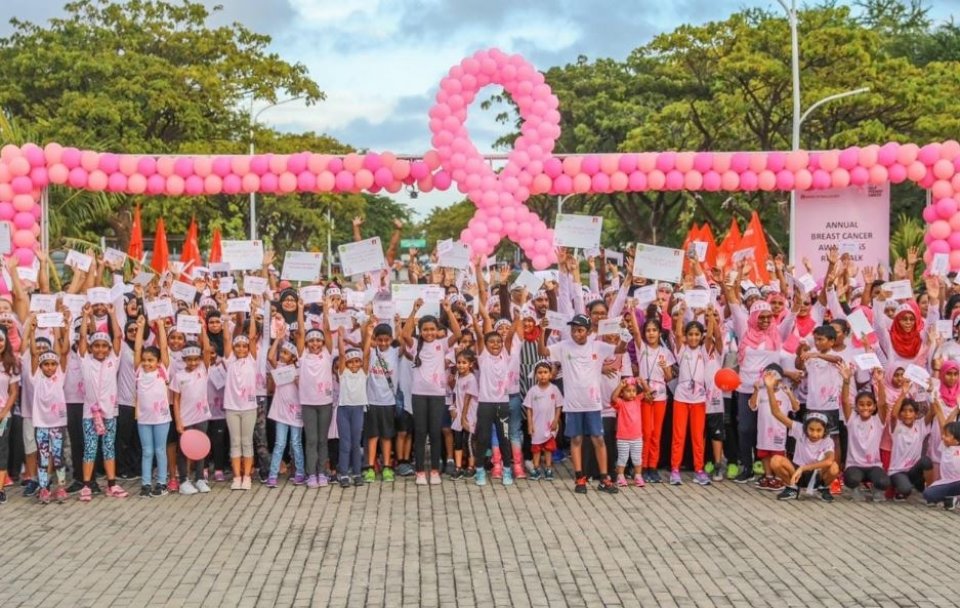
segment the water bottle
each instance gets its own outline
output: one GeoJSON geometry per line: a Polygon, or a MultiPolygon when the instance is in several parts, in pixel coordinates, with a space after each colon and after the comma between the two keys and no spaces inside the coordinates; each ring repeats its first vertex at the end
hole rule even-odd
{"type": "Polygon", "coordinates": [[[95,431],[98,436],[102,436],[106,434],[106,430],[103,418],[102,411],[99,406],[96,405],[91,408],[93,420],[95,431]]]}

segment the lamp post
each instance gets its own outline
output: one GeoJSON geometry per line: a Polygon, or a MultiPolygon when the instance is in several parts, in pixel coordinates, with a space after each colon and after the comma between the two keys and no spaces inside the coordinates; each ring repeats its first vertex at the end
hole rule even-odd
{"type": "MultiPolygon", "coordinates": [[[[254,133],[254,127],[259,116],[265,111],[278,106],[303,99],[305,99],[305,96],[300,96],[287,99],[269,105],[261,109],[254,114],[254,103],[256,99],[254,95],[251,95],[250,106],[250,113],[249,136],[250,141],[249,150],[250,157],[255,154],[254,133]]],[[[257,236],[256,221],[256,210],[255,212],[256,197],[255,193],[251,191],[249,201],[249,207],[250,223],[249,228],[250,240],[256,240],[257,236]]]]}

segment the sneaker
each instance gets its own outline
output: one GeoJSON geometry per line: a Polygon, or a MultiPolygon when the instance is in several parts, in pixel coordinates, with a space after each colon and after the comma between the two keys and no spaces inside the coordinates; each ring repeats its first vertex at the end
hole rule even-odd
{"type": "Polygon", "coordinates": [[[168,494],[168,486],[163,484],[156,484],[151,491],[151,496],[156,497],[164,496],[168,494]]]}
{"type": "Polygon", "coordinates": [[[502,486],[508,486],[513,485],[514,481],[514,477],[512,469],[508,467],[504,468],[502,478],[502,486]]]}
{"type": "Polygon", "coordinates": [[[25,497],[30,497],[35,496],[38,492],[40,488],[38,483],[32,479],[27,481],[24,487],[22,494],[25,497]]]}
{"type": "Polygon", "coordinates": [[[641,475],[645,483],[652,483],[649,469],[643,469],[641,475]]]}
{"type": "Polygon", "coordinates": [[[770,478],[767,489],[771,491],[775,491],[780,492],[786,485],[778,478],[770,478]]]}
{"type": "Polygon", "coordinates": [[[309,489],[315,489],[319,487],[318,479],[316,475],[311,475],[307,477],[306,484],[309,489]]]}
{"type": "Polygon", "coordinates": [[[617,477],[616,481],[616,485],[619,487],[626,487],[628,484],[626,478],[623,474],[618,474],[617,477]]]}
{"type": "Polygon", "coordinates": [[[252,489],[252,479],[248,476],[243,476],[241,484],[241,489],[246,491],[252,489]]]}
{"type": "Polygon", "coordinates": [[[790,486],[786,486],[777,496],[777,500],[783,501],[788,500],[793,500],[799,498],[799,492],[797,488],[790,486]]]}
{"type": "Polygon", "coordinates": [[[724,472],[722,468],[718,468],[712,473],[711,480],[714,482],[722,482],[725,478],[724,472]]]}
{"type": "Polygon", "coordinates": [[[381,473],[381,477],[383,482],[395,482],[395,475],[394,470],[390,467],[384,467],[381,473]]]}
{"type": "Polygon", "coordinates": [[[292,479],[293,486],[299,486],[304,485],[306,477],[301,473],[296,473],[292,479]]]}
{"type": "Polygon", "coordinates": [[[670,474],[669,483],[673,486],[679,486],[683,484],[681,476],[679,470],[673,470],[670,474]]]}
{"type": "Polygon", "coordinates": [[[456,470],[456,466],[454,460],[448,459],[445,464],[443,474],[448,476],[452,476],[453,472],[456,470]]]}
{"type": "Polygon", "coordinates": [[[0,491],[0,504],[5,504],[7,501],[7,499],[5,491],[1,490],[0,491]]]}
{"type": "Polygon", "coordinates": [[[527,479],[528,477],[527,473],[522,464],[513,464],[513,475],[515,479],[527,479]]]}
{"type": "Polygon", "coordinates": [[[719,470],[720,467],[715,466],[713,462],[707,462],[704,467],[704,470],[708,475],[713,473],[715,470],[719,470]]]}
{"type": "Polygon", "coordinates": [[[819,495],[822,501],[826,502],[830,502],[835,501],[830,487],[820,487],[819,490],[819,495]]]}
{"type": "Polygon", "coordinates": [[[108,486],[105,493],[107,497],[120,498],[124,498],[128,497],[127,491],[118,484],[111,485],[113,486],[108,486]]]}
{"type": "Polygon", "coordinates": [[[838,477],[830,484],[829,488],[831,495],[838,495],[842,494],[842,483],[840,478],[838,477]]]}
{"type": "Polygon", "coordinates": [[[38,499],[41,504],[49,504],[51,499],[51,494],[49,490],[45,488],[38,490],[38,499]]]}
{"type": "Polygon", "coordinates": [[[351,485],[351,480],[349,476],[344,475],[339,477],[338,481],[341,488],[349,488],[351,485]]]}
{"type": "Polygon", "coordinates": [[[858,486],[852,490],[852,495],[851,499],[855,502],[866,502],[866,497],[863,488],[860,486],[858,486]]]}
{"type": "Polygon", "coordinates": [[[575,493],[582,494],[587,494],[587,476],[581,476],[576,479],[575,486],[575,493]]]}
{"type": "Polygon", "coordinates": [[[267,488],[269,488],[273,489],[277,487],[277,478],[272,476],[269,476],[265,484],[267,488]]]}
{"type": "Polygon", "coordinates": [[[224,473],[220,470],[216,470],[214,473],[214,481],[217,482],[221,482],[225,481],[224,473]]]}
{"type": "Polygon", "coordinates": [[[885,490],[874,489],[872,492],[872,502],[879,503],[885,501],[885,490]]]}
{"type": "Polygon", "coordinates": [[[357,487],[365,485],[366,481],[365,483],[363,476],[359,475],[355,475],[353,478],[353,485],[357,487]]]}
{"type": "Polygon", "coordinates": [[[266,482],[269,478],[269,472],[265,473],[258,470],[257,473],[258,479],[261,484],[265,484],[266,482]]]}
{"type": "Polygon", "coordinates": [[[733,480],[735,483],[742,484],[746,484],[754,481],[755,477],[754,473],[750,470],[745,469],[737,475],[733,480]]]}
{"type": "Polygon", "coordinates": [[[902,502],[907,500],[908,496],[908,495],[903,494],[899,493],[895,493],[893,499],[896,502],[902,502]]]}
{"type": "Polygon", "coordinates": [[[543,477],[545,481],[553,481],[555,480],[555,476],[554,472],[552,468],[546,468],[543,474],[543,477]]]}
{"type": "Polygon", "coordinates": [[[947,497],[943,502],[943,506],[944,510],[951,511],[956,510],[957,506],[957,497],[947,497]]]}
{"type": "Polygon", "coordinates": [[[728,463],[726,469],[726,478],[730,480],[734,480],[738,476],[740,472],[740,468],[737,464],[733,463],[728,463]]]}
{"type": "Polygon", "coordinates": [[[232,480],[230,490],[242,490],[242,477],[234,477],[232,480]]]}
{"type": "Polygon", "coordinates": [[[641,487],[639,488],[645,487],[646,483],[642,475],[635,475],[634,478],[634,482],[636,487],[641,487]]]}
{"type": "Polygon", "coordinates": [[[649,481],[652,483],[662,483],[662,479],[658,470],[656,469],[651,469],[649,473],[649,481]]]}
{"type": "Polygon", "coordinates": [[[617,486],[609,476],[606,476],[600,483],[598,486],[598,491],[610,494],[616,494],[620,491],[617,486]]]}
{"type": "Polygon", "coordinates": [[[80,481],[75,480],[68,486],[66,490],[68,494],[75,494],[81,491],[85,487],[86,487],[84,483],[80,481]]]}
{"type": "Polygon", "coordinates": [[[756,475],[764,475],[764,469],[762,461],[755,461],[753,464],[753,473],[756,475]]]}
{"type": "Polygon", "coordinates": [[[455,481],[462,480],[464,475],[463,470],[462,468],[459,468],[455,469],[452,476],[451,475],[451,479],[455,481]]]}
{"type": "Polygon", "coordinates": [[[769,479],[767,476],[763,476],[757,479],[755,483],[755,487],[760,490],[769,490],[769,479]]]}
{"type": "Polygon", "coordinates": [[[407,462],[400,462],[396,468],[396,472],[399,476],[403,477],[407,477],[413,475],[415,471],[413,467],[407,462]]]}
{"type": "Polygon", "coordinates": [[[92,500],[92,490],[88,487],[83,487],[79,493],[79,500],[83,502],[88,502],[92,500]]]}
{"type": "Polygon", "coordinates": [[[366,469],[363,473],[362,478],[365,483],[374,483],[376,480],[376,474],[375,470],[371,467],[366,469]]]}
{"type": "Polygon", "coordinates": [[[441,485],[442,481],[442,478],[439,471],[435,470],[431,471],[429,479],[429,485],[441,485]]]}
{"type": "Polygon", "coordinates": [[[62,504],[67,500],[68,495],[64,487],[60,486],[53,493],[53,499],[62,504]]]}
{"type": "Polygon", "coordinates": [[[710,476],[705,471],[701,471],[694,474],[694,482],[699,485],[703,486],[707,486],[711,484],[710,476]]]}
{"type": "Polygon", "coordinates": [[[427,477],[425,472],[416,472],[415,484],[419,486],[423,486],[428,485],[427,477]]]}
{"type": "Polygon", "coordinates": [[[141,490],[138,496],[141,498],[151,498],[151,486],[147,485],[142,485],[141,490]]]}
{"type": "Polygon", "coordinates": [[[176,477],[172,477],[169,481],[167,487],[169,491],[175,493],[179,492],[180,485],[179,481],[176,477]]]}
{"type": "Polygon", "coordinates": [[[528,475],[528,480],[533,481],[538,481],[542,479],[543,475],[539,469],[532,469],[528,475]]]}
{"type": "Polygon", "coordinates": [[[197,481],[195,485],[198,492],[201,493],[210,493],[211,489],[206,480],[202,479],[197,481]]]}
{"type": "Polygon", "coordinates": [[[329,479],[325,474],[321,474],[317,476],[317,487],[327,487],[329,484],[329,479]]]}
{"type": "Polygon", "coordinates": [[[474,478],[476,486],[485,486],[487,483],[485,469],[481,468],[476,471],[474,478]]]}
{"type": "Polygon", "coordinates": [[[198,493],[198,489],[196,487],[189,479],[180,484],[178,491],[180,495],[193,495],[198,493]]]}
{"type": "Polygon", "coordinates": [[[502,463],[495,463],[493,466],[491,476],[494,479],[502,479],[503,475],[503,468],[502,463]]]}

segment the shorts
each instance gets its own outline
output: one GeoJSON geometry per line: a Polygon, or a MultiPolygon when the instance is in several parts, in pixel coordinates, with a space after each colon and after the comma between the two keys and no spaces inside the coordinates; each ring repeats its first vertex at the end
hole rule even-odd
{"type": "Polygon", "coordinates": [[[776,456],[785,456],[785,450],[769,450],[758,448],[756,450],[756,457],[758,460],[762,460],[776,456]]]}
{"type": "Polygon", "coordinates": [[[725,430],[724,415],[721,411],[720,413],[710,413],[706,414],[706,432],[708,440],[715,441],[724,441],[725,437],[725,430]]]}
{"type": "Polygon", "coordinates": [[[812,479],[814,475],[819,473],[816,471],[807,471],[802,473],[797,484],[797,488],[801,490],[801,491],[809,486],[812,479]]]}
{"type": "Polygon", "coordinates": [[[391,439],[396,435],[395,424],[395,415],[394,406],[390,405],[370,405],[365,413],[364,426],[364,433],[367,439],[374,438],[391,439]]]}
{"type": "Polygon", "coordinates": [[[395,417],[395,429],[396,433],[412,433],[414,424],[412,413],[402,410],[395,417]]]}
{"type": "Polygon", "coordinates": [[[38,450],[34,427],[30,418],[22,418],[22,425],[24,449],[24,454],[29,455],[36,453],[38,450]]]}
{"type": "Polygon", "coordinates": [[[825,416],[827,419],[827,434],[831,436],[839,435],[840,431],[840,414],[839,410],[820,411],[816,410],[808,410],[806,414],[815,413],[825,416]]]}
{"type": "Polygon", "coordinates": [[[531,450],[532,454],[537,454],[543,452],[553,452],[557,450],[556,438],[551,436],[548,440],[543,443],[539,444],[531,444],[531,450]]]}
{"type": "Polygon", "coordinates": [[[572,438],[584,436],[599,437],[603,437],[603,429],[601,411],[596,409],[596,411],[580,412],[565,412],[565,437],[572,438]]]}

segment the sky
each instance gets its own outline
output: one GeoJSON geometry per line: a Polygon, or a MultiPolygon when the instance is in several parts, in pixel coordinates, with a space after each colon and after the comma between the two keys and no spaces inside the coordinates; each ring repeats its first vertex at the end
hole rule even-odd
{"type": "MultiPolygon", "coordinates": [[[[509,53],[520,53],[541,69],[573,62],[580,56],[621,59],[659,33],[668,32],[685,23],[697,24],[722,19],[742,8],[753,7],[782,10],[775,0],[526,0],[201,0],[203,4],[224,6],[211,20],[214,25],[242,22],[249,29],[272,36],[271,50],[290,62],[303,63],[328,98],[310,108],[296,101],[260,113],[259,121],[282,131],[327,133],[356,148],[419,155],[431,148],[427,114],[442,78],[452,65],[479,49],[497,47],[509,53]]],[[[0,0],[0,37],[11,33],[10,18],[41,23],[62,13],[63,0],[0,0]]],[[[480,153],[492,152],[492,143],[507,129],[492,120],[498,109],[481,110],[475,101],[467,126],[480,153]]],[[[434,207],[447,205],[461,198],[455,188],[445,193],[422,194],[414,201],[403,191],[395,196],[423,217],[434,207]]],[[[941,20],[960,15],[960,0],[928,1],[933,19],[941,20]]]]}

